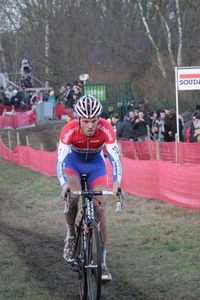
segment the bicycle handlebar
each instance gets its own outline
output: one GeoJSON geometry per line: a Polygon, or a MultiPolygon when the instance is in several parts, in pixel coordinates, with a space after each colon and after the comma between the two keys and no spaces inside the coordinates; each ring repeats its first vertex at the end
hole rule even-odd
{"type": "MultiPolygon", "coordinates": [[[[87,191],[73,191],[72,194],[75,195],[95,196],[100,195],[113,195],[113,192],[111,191],[96,191],[91,190],[87,191]]],[[[120,212],[121,211],[121,207],[123,207],[123,197],[121,187],[118,187],[117,197],[118,195],[120,200],[117,204],[116,213],[120,212]]],[[[69,208],[69,203],[71,194],[70,189],[71,188],[67,188],[65,201],[65,205],[64,208],[63,213],[67,213],[69,208]]]]}
{"type": "Polygon", "coordinates": [[[87,196],[100,195],[113,195],[113,192],[109,191],[96,191],[90,190],[88,191],[73,191],[72,194],[75,195],[83,195],[87,196]]]}

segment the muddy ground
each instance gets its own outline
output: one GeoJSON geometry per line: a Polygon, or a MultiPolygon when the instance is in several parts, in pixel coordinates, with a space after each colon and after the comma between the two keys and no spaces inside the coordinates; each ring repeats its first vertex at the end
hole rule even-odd
{"type": "MultiPolygon", "coordinates": [[[[4,235],[11,237],[18,246],[19,257],[23,257],[26,265],[30,271],[30,278],[28,275],[27,280],[31,280],[31,277],[37,278],[50,292],[54,297],[50,299],[59,299],[74,300],[79,299],[77,284],[77,275],[70,270],[68,264],[64,264],[61,252],[63,245],[63,237],[58,236],[56,240],[53,240],[44,233],[39,233],[20,228],[13,228],[10,223],[0,220],[1,230],[4,235]],[[67,298],[66,295],[66,289],[67,291],[67,298]]],[[[50,120],[45,122],[42,122],[34,128],[18,130],[20,143],[22,145],[26,145],[28,135],[28,141],[32,149],[40,149],[42,144],[43,149],[46,151],[55,151],[60,132],[65,122],[61,121],[50,120]]],[[[131,300],[148,299],[140,291],[136,291],[135,288],[119,280],[115,279],[109,284],[104,284],[102,291],[102,299],[107,300],[131,300]]],[[[6,200],[6,209],[10,210],[13,205],[12,200],[12,191],[9,192],[10,198],[9,200],[6,191],[1,190],[1,201],[6,200]]],[[[11,148],[14,149],[17,143],[16,131],[10,131],[11,141],[11,148]]],[[[8,147],[8,131],[0,131],[2,142],[8,147]]]]}

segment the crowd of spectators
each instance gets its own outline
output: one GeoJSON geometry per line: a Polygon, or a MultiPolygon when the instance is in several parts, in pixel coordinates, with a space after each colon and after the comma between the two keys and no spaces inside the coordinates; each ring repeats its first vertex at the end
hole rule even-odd
{"type": "Polygon", "coordinates": [[[81,91],[82,83],[80,82],[74,81],[73,84],[68,83],[66,86],[61,86],[60,91],[60,92],[56,97],[56,103],[64,105],[66,109],[73,109],[75,104],[77,101],[81,96],[81,91]]]}
{"type": "MultiPolygon", "coordinates": [[[[118,113],[113,113],[110,120],[116,133],[118,139],[129,140],[138,142],[147,140],[149,137],[155,141],[157,140],[161,142],[171,142],[175,141],[177,134],[177,121],[176,112],[172,109],[169,110],[165,109],[150,110],[150,104],[147,97],[137,103],[134,97],[131,96],[127,104],[127,114],[122,121],[118,113]]],[[[81,90],[82,82],[74,81],[72,84],[68,84],[61,86],[58,95],[55,94],[54,90],[52,90],[47,93],[43,93],[38,89],[25,93],[25,87],[14,88],[10,83],[6,88],[0,87],[0,104],[7,106],[11,106],[14,108],[22,107],[23,108],[32,107],[44,101],[50,101],[53,105],[53,109],[57,105],[62,104],[66,110],[73,110],[75,104],[81,96],[81,90]]],[[[200,105],[196,105],[196,111],[192,114],[187,111],[183,112],[178,118],[179,122],[179,140],[182,142],[195,142],[200,141],[200,105]]]]}
{"type": "Polygon", "coordinates": [[[62,104],[67,109],[73,109],[75,103],[81,96],[81,88],[82,82],[79,83],[75,80],[73,84],[68,84],[65,86],[61,86],[59,93],[56,95],[53,89],[46,93],[41,91],[38,87],[34,91],[34,87],[32,91],[25,92],[26,88],[24,87],[14,87],[11,83],[5,88],[2,86],[0,86],[0,104],[3,104],[5,106],[11,106],[15,108],[21,107],[26,108],[29,106],[34,106],[44,101],[48,101],[52,103],[54,108],[58,104],[62,104]]]}
{"type": "MultiPolygon", "coordinates": [[[[118,113],[114,113],[111,117],[110,121],[115,129],[117,137],[117,139],[126,140],[138,141],[138,142],[147,140],[150,136],[151,139],[155,141],[157,140],[161,142],[172,142],[176,140],[177,134],[177,120],[176,113],[174,109],[160,109],[148,111],[150,107],[148,98],[146,96],[144,101],[136,102],[134,97],[130,97],[127,107],[128,115],[124,116],[124,120],[120,120],[120,117],[118,113]]],[[[198,105],[196,106],[196,110],[192,115],[189,111],[184,112],[178,116],[179,128],[179,141],[184,142],[191,142],[189,143],[200,141],[200,106],[198,105]]]]}
{"type": "Polygon", "coordinates": [[[22,107],[26,108],[27,106],[24,90],[22,87],[17,88],[13,88],[12,84],[10,84],[4,89],[1,85],[0,88],[0,104],[2,104],[5,106],[11,106],[14,108],[22,107]]]}

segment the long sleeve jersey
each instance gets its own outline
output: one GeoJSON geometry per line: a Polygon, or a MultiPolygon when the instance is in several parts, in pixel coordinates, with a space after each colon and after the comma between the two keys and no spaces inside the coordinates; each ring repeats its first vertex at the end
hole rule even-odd
{"type": "Polygon", "coordinates": [[[96,156],[101,155],[103,158],[103,149],[106,145],[107,154],[112,166],[113,181],[121,182],[122,173],[122,169],[119,150],[116,139],[114,131],[110,123],[103,118],[99,118],[99,121],[94,135],[90,137],[87,137],[83,134],[80,126],[78,120],[73,120],[66,124],[61,131],[59,143],[57,162],[56,170],[58,179],[61,185],[67,182],[67,178],[65,169],[68,155],[73,154],[76,160],[76,157],[84,162],[94,160],[96,156]]]}

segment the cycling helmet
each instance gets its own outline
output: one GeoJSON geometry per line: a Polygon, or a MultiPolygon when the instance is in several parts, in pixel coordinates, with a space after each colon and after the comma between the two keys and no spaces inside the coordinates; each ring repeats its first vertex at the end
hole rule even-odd
{"type": "Polygon", "coordinates": [[[102,113],[103,109],[101,104],[99,100],[97,100],[94,96],[90,95],[84,95],[86,96],[82,96],[78,101],[75,106],[75,110],[76,114],[80,117],[87,118],[92,118],[98,116],[102,113]]]}

